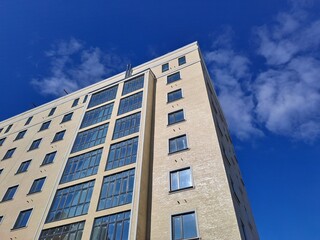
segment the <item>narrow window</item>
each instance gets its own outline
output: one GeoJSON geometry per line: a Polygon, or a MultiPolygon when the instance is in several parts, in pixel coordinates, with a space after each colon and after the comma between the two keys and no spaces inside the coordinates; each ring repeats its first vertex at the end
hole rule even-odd
{"type": "Polygon", "coordinates": [[[54,159],[57,152],[55,152],[57,151],[46,154],[42,163],[42,165],[44,165],[52,163],[54,159]]]}
{"type": "Polygon", "coordinates": [[[3,220],[3,216],[0,216],[0,224],[1,224],[3,220]]]}
{"type": "Polygon", "coordinates": [[[180,151],[187,149],[188,149],[187,144],[186,134],[181,136],[175,137],[176,138],[169,139],[169,153],[172,153],[180,151]]]}
{"type": "Polygon", "coordinates": [[[27,131],[28,130],[24,130],[24,131],[19,132],[16,137],[15,140],[15,141],[23,138],[25,134],[27,131]]]}
{"type": "Polygon", "coordinates": [[[82,222],[78,222],[60,226],[48,229],[42,230],[39,240],[59,239],[64,240],[70,240],[75,239],[80,240],[82,236],[85,223],[83,220],[82,222]]]}
{"type": "Polygon", "coordinates": [[[184,114],[183,110],[179,110],[168,114],[168,125],[174,124],[175,123],[180,122],[185,120],[184,118],[184,114]]]}
{"type": "Polygon", "coordinates": [[[52,143],[55,142],[62,140],[63,140],[64,135],[66,131],[67,130],[62,130],[64,131],[57,132],[54,137],[52,141],[52,143]]]}
{"type": "Polygon", "coordinates": [[[55,107],[51,109],[48,115],[48,116],[52,116],[55,112],[56,111],[56,107],[55,107]]]}
{"type": "Polygon", "coordinates": [[[25,126],[29,124],[31,121],[33,117],[34,116],[32,116],[28,118],[25,124],[25,126]]]}
{"type": "Polygon", "coordinates": [[[29,151],[39,148],[40,144],[42,139],[36,139],[38,140],[34,140],[31,145],[29,149],[29,151]]]}
{"type": "Polygon", "coordinates": [[[198,237],[196,221],[195,214],[195,212],[189,212],[191,213],[186,213],[172,216],[172,239],[174,240],[193,239],[198,237]]]}
{"type": "Polygon", "coordinates": [[[9,149],[4,156],[2,160],[8,159],[12,157],[16,149],[17,148],[12,148],[14,149],[9,149]]]}
{"type": "Polygon", "coordinates": [[[51,121],[46,121],[48,122],[44,122],[41,126],[39,130],[40,131],[42,131],[48,129],[50,125],[51,121]]]}
{"type": "Polygon", "coordinates": [[[79,101],[79,98],[78,98],[74,100],[72,106],[73,107],[77,106],[79,101]]]}
{"type": "Polygon", "coordinates": [[[187,169],[182,169],[170,172],[170,191],[175,191],[192,187],[192,180],[191,169],[189,168],[185,168],[187,169]]]}
{"type": "Polygon", "coordinates": [[[12,127],[14,125],[12,124],[8,126],[4,133],[8,133],[12,127]]]}
{"type": "Polygon", "coordinates": [[[22,162],[18,169],[16,174],[26,172],[31,162],[31,160],[27,160],[29,161],[22,162]]]}
{"type": "Polygon", "coordinates": [[[44,178],[40,178],[35,180],[34,181],[32,185],[28,194],[37,193],[35,192],[40,192],[42,188],[45,181],[46,177],[42,177],[44,178]]]}
{"type": "Polygon", "coordinates": [[[4,168],[0,169],[0,175],[1,175],[4,169],[2,169],[4,168]]]}
{"type": "Polygon", "coordinates": [[[182,91],[183,90],[179,89],[178,90],[171,92],[168,93],[167,98],[167,102],[169,103],[182,98],[182,91]]]}
{"type": "Polygon", "coordinates": [[[65,115],[64,116],[61,122],[62,123],[69,121],[72,119],[73,112],[70,113],[65,115]]]}
{"type": "Polygon", "coordinates": [[[83,98],[83,103],[85,103],[87,101],[88,95],[85,95],[84,100],[83,98]]]}
{"type": "Polygon", "coordinates": [[[0,134],[3,130],[3,128],[0,128],[0,134]]]}
{"type": "Polygon", "coordinates": [[[13,199],[14,196],[18,187],[18,185],[8,188],[3,198],[2,197],[2,202],[7,201],[13,199]]]}
{"type": "Polygon", "coordinates": [[[169,69],[169,63],[166,63],[162,65],[162,72],[168,71],[169,69]]]}
{"type": "Polygon", "coordinates": [[[173,82],[177,81],[181,79],[180,74],[180,72],[177,72],[171,75],[167,76],[167,84],[169,84],[173,82]]]}
{"type": "Polygon", "coordinates": [[[32,211],[32,209],[27,209],[29,210],[25,210],[20,212],[18,217],[14,225],[13,229],[17,229],[19,228],[26,227],[32,211]]]}
{"type": "Polygon", "coordinates": [[[2,146],[6,138],[2,138],[1,140],[0,138],[0,146],[2,146]]]}
{"type": "Polygon", "coordinates": [[[186,57],[184,56],[179,58],[178,57],[178,62],[179,66],[185,64],[186,62],[186,57]]]}

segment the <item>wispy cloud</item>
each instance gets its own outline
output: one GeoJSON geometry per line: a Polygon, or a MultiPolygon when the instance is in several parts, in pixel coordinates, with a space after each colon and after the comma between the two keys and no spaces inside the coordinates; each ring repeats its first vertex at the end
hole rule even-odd
{"type": "Polygon", "coordinates": [[[64,94],[64,89],[71,92],[101,80],[107,76],[118,71],[125,69],[125,60],[113,53],[103,53],[98,47],[91,47],[87,48],[84,43],[76,39],[71,39],[68,41],[61,41],[53,46],[50,50],[46,51],[45,54],[49,59],[51,65],[50,74],[42,78],[33,79],[31,83],[41,94],[48,95],[60,96],[64,94]]]}
{"type": "Polygon", "coordinates": [[[277,134],[310,142],[320,137],[320,58],[320,19],[311,18],[309,14],[294,5],[290,11],[278,14],[273,24],[253,28],[254,37],[257,43],[255,54],[263,57],[265,61],[258,69],[251,67],[250,62],[254,62],[243,54],[238,53],[230,47],[219,48],[215,46],[205,54],[207,60],[210,64],[209,70],[213,73],[219,96],[225,111],[231,129],[238,138],[243,139],[262,132],[258,129],[266,129],[277,134]],[[235,108],[234,104],[241,109],[235,108]]]}

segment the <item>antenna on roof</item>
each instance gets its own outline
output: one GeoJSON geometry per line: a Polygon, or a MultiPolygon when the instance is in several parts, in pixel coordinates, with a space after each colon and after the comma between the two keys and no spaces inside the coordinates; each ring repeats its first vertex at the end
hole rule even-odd
{"type": "Polygon", "coordinates": [[[66,94],[68,95],[68,92],[64,89],[63,89],[66,94]]]}
{"type": "Polygon", "coordinates": [[[131,64],[127,64],[127,70],[126,68],[125,78],[127,78],[131,76],[132,74],[132,68],[131,64]]]}

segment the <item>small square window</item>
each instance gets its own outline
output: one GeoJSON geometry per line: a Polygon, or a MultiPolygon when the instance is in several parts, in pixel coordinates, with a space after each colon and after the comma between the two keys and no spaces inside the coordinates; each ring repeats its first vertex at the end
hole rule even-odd
{"type": "Polygon", "coordinates": [[[189,213],[185,213],[177,215],[172,216],[172,238],[173,240],[194,239],[198,238],[197,228],[196,221],[195,212],[191,212],[189,213]]]}
{"type": "Polygon", "coordinates": [[[29,124],[31,121],[33,117],[34,116],[32,116],[28,118],[25,124],[25,126],[29,124]]]}
{"type": "Polygon", "coordinates": [[[185,64],[186,63],[186,59],[184,55],[183,57],[178,58],[178,62],[179,66],[185,64]]]}
{"type": "Polygon", "coordinates": [[[44,165],[52,163],[55,157],[56,153],[56,152],[57,151],[53,152],[46,154],[46,155],[42,163],[42,165],[44,165]]]}
{"type": "Polygon", "coordinates": [[[17,229],[19,228],[26,227],[32,211],[32,209],[27,209],[29,210],[25,210],[20,212],[18,217],[14,225],[13,229],[17,229]]]}
{"type": "Polygon", "coordinates": [[[31,162],[31,160],[27,160],[29,161],[22,162],[19,168],[20,169],[18,169],[16,174],[26,172],[31,162]]]}
{"type": "Polygon", "coordinates": [[[39,148],[40,144],[42,139],[36,139],[38,140],[34,140],[31,145],[29,149],[29,151],[39,148]]]}
{"type": "Polygon", "coordinates": [[[180,72],[177,72],[171,75],[167,76],[167,84],[169,84],[173,82],[177,81],[181,79],[180,74],[180,72]]]}
{"type": "Polygon", "coordinates": [[[6,138],[2,138],[1,140],[0,138],[0,146],[2,146],[6,138]]]}
{"type": "Polygon", "coordinates": [[[169,69],[169,63],[166,63],[162,65],[162,72],[168,71],[169,69]]]}
{"type": "Polygon", "coordinates": [[[24,130],[24,131],[19,132],[16,137],[15,140],[15,141],[23,138],[25,134],[27,131],[28,130],[24,130]]]}
{"type": "Polygon", "coordinates": [[[48,122],[44,122],[40,128],[39,131],[42,131],[48,129],[50,125],[51,121],[46,121],[48,122]]]}
{"type": "Polygon", "coordinates": [[[167,95],[167,102],[169,103],[177,100],[182,98],[182,91],[183,90],[179,89],[178,90],[170,92],[167,95]]]}
{"type": "Polygon", "coordinates": [[[73,112],[70,113],[65,115],[64,116],[61,122],[62,123],[69,121],[72,119],[73,112]]]}
{"type": "Polygon", "coordinates": [[[12,157],[16,149],[17,148],[12,148],[14,149],[9,149],[6,153],[2,160],[4,160],[12,157]]]}
{"type": "Polygon", "coordinates": [[[51,109],[48,115],[48,116],[52,116],[55,112],[56,111],[56,107],[55,107],[51,109]]]}
{"type": "Polygon", "coordinates": [[[168,125],[169,125],[180,122],[185,120],[184,118],[184,114],[183,110],[179,110],[168,114],[168,125]]]}
{"type": "Polygon", "coordinates": [[[74,100],[72,106],[73,107],[77,106],[79,101],[79,98],[78,98],[74,100]]]}
{"type": "Polygon", "coordinates": [[[170,191],[175,191],[192,187],[193,186],[192,181],[191,169],[189,168],[185,168],[187,169],[182,169],[170,172],[170,191]]]}
{"type": "Polygon", "coordinates": [[[51,141],[54,142],[58,141],[63,140],[64,135],[66,131],[66,130],[62,131],[61,131],[55,134],[54,139],[51,141]]]}
{"type": "Polygon", "coordinates": [[[15,194],[18,187],[18,185],[8,188],[2,200],[2,202],[10,200],[12,200],[15,194]]]}
{"type": "Polygon", "coordinates": [[[187,144],[186,134],[181,136],[175,137],[176,138],[169,139],[169,153],[172,153],[180,151],[187,149],[188,149],[187,144]]]}
{"type": "Polygon", "coordinates": [[[45,177],[38,179],[34,180],[33,184],[32,185],[28,194],[37,193],[35,192],[40,192],[42,188],[45,181],[46,177],[45,177]]]}
{"type": "Polygon", "coordinates": [[[14,125],[10,124],[12,125],[9,125],[5,131],[5,133],[8,133],[12,127],[14,125]]]}

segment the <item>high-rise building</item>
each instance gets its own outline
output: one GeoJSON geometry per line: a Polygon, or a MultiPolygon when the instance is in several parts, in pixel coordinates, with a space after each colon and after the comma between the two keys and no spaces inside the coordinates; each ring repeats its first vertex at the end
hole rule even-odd
{"type": "Polygon", "coordinates": [[[0,240],[62,239],[67,240],[107,239],[111,240],[130,239],[175,240],[188,239],[217,240],[254,240],[259,239],[244,185],[223,114],[197,43],[193,43],[172,52],[102,81],[15,116],[0,123],[0,240]]]}

